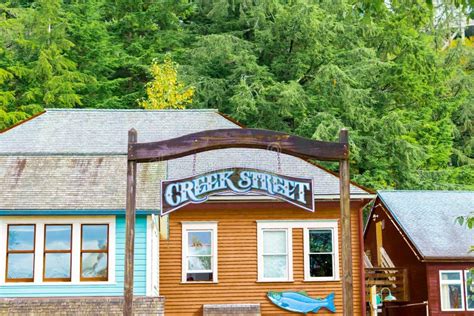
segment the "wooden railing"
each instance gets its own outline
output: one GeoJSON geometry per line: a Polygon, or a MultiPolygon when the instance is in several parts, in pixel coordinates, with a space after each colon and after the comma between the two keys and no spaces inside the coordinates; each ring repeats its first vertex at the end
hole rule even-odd
{"type": "MultiPolygon", "coordinates": [[[[367,302],[370,300],[370,288],[375,285],[377,289],[378,294],[382,288],[388,288],[393,296],[396,298],[396,301],[405,302],[409,301],[408,271],[407,269],[401,268],[393,268],[382,267],[378,268],[365,268],[365,277],[366,285],[365,289],[367,302]]],[[[383,293],[384,298],[389,292],[385,290],[383,293]]]]}

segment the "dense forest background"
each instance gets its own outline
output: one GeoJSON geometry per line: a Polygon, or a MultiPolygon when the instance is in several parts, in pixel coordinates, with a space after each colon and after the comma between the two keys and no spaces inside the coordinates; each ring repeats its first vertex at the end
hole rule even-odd
{"type": "Polygon", "coordinates": [[[458,10],[441,1],[387,1],[231,0],[9,0],[0,4],[0,129],[6,128],[47,108],[139,108],[144,101],[146,85],[153,77],[150,71],[153,61],[159,64],[166,59],[176,62],[180,86],[194,92],[188,108],[215,108],[248,126],[284,131],[323,140],[337,140],[338,129],[349,127],[352,147],[352,179],[371,188],[426,189],[474,189],[473,138],[474,98],[474,47],[468,39],[450,41],[460,19],[458,10]]]}

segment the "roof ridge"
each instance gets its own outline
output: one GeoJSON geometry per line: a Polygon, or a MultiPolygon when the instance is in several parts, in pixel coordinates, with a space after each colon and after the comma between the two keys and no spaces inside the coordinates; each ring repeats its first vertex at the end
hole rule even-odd
{"type": "Polygon", "coordinates": [[[137,109],[106,109],[84,108],[79,109],[77,108],[45,108],[45,112],[205,112],[218,113],[218,109],[161,109],[157,110],[137,109]]]}

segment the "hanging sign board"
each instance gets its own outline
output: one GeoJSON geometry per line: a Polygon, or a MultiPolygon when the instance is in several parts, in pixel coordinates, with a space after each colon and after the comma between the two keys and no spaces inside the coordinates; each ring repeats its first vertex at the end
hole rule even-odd
{"type": "Polygon", "coordinates": [[[179,180],[165,180],[161,181],[161,215],[165,215],[186,205],[192,203],[198,204],[207,201],[208,197],[215,194],[227,192],[239,195],[244,195],[254,192],[263,194],[286,201],[304,209],[313,212],[314,210],[314,199],[312,179],[291,177],[257,169],[237,168],[228,168],[214,171],[179,180]]]}

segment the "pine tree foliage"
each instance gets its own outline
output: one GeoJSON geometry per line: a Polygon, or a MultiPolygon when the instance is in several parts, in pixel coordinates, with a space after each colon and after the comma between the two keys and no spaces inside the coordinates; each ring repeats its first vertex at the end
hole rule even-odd
{"type": "Polygon", "coordinates": [[[8,127],[48,107],[146,108],[215,108],[248,126],[278,130],[316,139],[335,140],[339,129],[344,126],[350,128],[352,177],[361,184],[374,188],[474,189],[473,117],[474,113],[474,49],[472,39],[448,41],[460,15],[448,14],[440,23],[437,11],[441,7],[471,13],[472,1],[398,1],[234,0],[117,0],[113,2],[106,0],[11,0],[0,5],[0,128],[8,127]],[[154,60],[166,60],[157,65],[154,60]]]}

